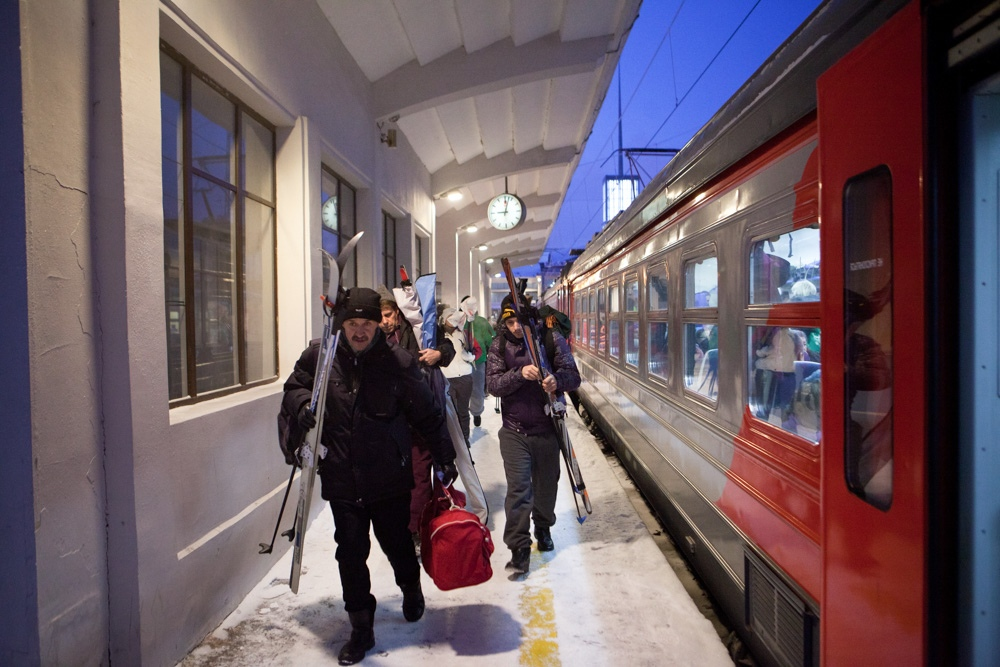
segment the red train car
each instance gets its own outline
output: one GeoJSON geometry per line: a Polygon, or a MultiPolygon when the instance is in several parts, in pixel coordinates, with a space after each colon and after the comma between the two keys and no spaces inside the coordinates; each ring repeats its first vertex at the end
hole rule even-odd
{"type": "Polygon", "coordinates": [[[990,488],[1000,473],[999,231],[1000,199],[1000,5],[896,1],[824,3],[774,54],[619,217],[588,246],[567,275],[576,357],[584,377],[581,398],[759,663],[781,665],[994,665],[1000,650],[1000,504],[990,488]]]}

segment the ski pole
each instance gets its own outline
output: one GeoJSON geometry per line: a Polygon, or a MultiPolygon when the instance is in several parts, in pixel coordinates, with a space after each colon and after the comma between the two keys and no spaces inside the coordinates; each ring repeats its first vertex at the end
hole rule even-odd
{"type": "MultiPolygon", "coordinates": [[[[272,552],[274,543],[280,526],[280,522],[283,514],[294,476],[297,466],[293,465],[281,506],[275,528],[270,545],[264,543],[260,543],[260,549],[259,554],[267,554],[272,552]]],[[[285,531],[282,535],[284,536],[291,531],[285,531]]]]}

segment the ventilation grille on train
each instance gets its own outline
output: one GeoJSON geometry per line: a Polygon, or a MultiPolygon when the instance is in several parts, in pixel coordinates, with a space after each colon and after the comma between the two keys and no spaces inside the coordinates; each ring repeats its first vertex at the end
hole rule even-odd
{"type": "Polygon", "coordinates": [[[815,659],[814,650],[818,648],[816,618],[805,605],[778,576],[753,553],[745,552],[746,577],[746,623],[771,652],[779,665],[790,667],[811,666],[818,663],[815,659]]]}

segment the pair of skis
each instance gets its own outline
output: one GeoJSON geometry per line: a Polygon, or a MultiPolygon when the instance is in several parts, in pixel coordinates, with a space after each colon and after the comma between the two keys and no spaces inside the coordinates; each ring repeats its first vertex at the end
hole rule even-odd
{"type": "MultiPolygon", "coordinates": [[[[578,523],[582,523],[587,519],[580,506],[581,498],[587,515],[593,513],[589,497],[570,438],[566,418],[566,405],[552,393],[546,392],[547,400],[547,412],[553,421],[568,474],[573,489],[578,523]]],[[[525,300],[522,291],[518,290],[508,258],[504,257],[501,261],[509,287],[514,309],[524,331],[526,346],[533,365],[541,370],[539,384],[546,376],[554,374],[545,355],[540,328],[525,300]]]]}
{"type": "MultiPolygon", "coordinates": [[[[304,441],[297,451],[301,471],[298,501],[293,528],[281,534],[293,540],[293,554],[289,584],[292,591],[298,593],[306,531],[308,525],[318,463],[325,450],[321,442],[327,389],[332,365],[340,339],[340,329],[334,330],[335,317],[341,304],[340,291],[340,275],[364,232],[360,232],[348,241],[336,259],[321,249],[322,254],[329,260],[330,273],[326,293],[322,296],[324,313],[324,326],[309,408],[315,417],[317,424],[306,433],[304,441]]],[[[272,549],[262,543],[260,553],[270,553],[272,549]]],[[[284,510],[284,500],[277,520],[279,524],[284,510]]]]}

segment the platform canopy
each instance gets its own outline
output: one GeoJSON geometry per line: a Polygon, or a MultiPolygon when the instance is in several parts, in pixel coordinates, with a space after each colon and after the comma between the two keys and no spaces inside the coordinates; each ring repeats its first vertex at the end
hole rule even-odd
{"type": "Polygon", "coordinates": [[[410,144],[431,175],[431,188],[436,199],[438,239],[476,227],[475,245],[486,244],[481,257],[506,255],[516,267],[536,263],[544,248],[608,88],[630,28],[638,15],[640,0],[317,0],[347,49],[374,88],[375,112],[383,131],[393,129],[410,144]],[[485,217],[488,202],[506,189],[526,201],[526,222],[510,232],[492,230],[485,217]],[[453,191],[463,194],[456,202],[447,197],[453,191]]]}

